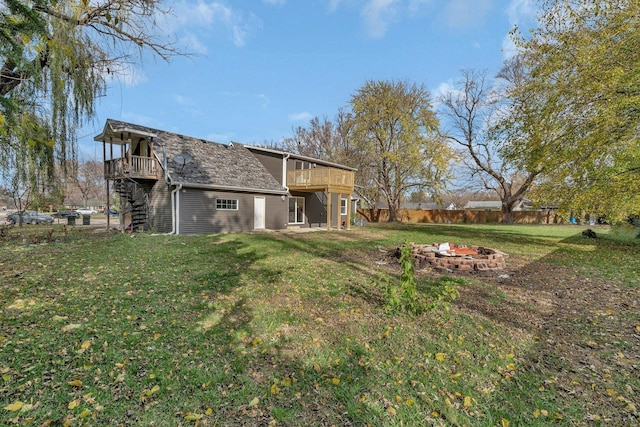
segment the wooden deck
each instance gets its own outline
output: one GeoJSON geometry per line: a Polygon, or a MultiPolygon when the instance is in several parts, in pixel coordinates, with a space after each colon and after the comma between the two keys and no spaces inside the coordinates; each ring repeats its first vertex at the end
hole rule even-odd
{"type": "Polygon", "coordinates": [[[287,172],[287,185],[290,190],[307,192],[326,191],[330,193],[351,194],[354,189],[354,172],[335,168],[319,167],[320,168],[309,169],[291,170],[287,172]]]}

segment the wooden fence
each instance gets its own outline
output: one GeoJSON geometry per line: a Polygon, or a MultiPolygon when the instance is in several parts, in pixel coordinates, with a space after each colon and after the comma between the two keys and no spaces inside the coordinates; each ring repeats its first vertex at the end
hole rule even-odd
{"type": "MultiPolygon", "coordinates": [[[[410,210],[402,209],[397,212],[399,220],[406,223],[502,223],[502,213],[498,211],[454,210],[410,210]]],[[[556,211],[513,211],[513,223],[526,224],[553,224],[562,223],[562,220],[556,211]]],[[[359,209],[357,212],[370,222],[383,222],[388,220],[388,210],[384,209],[359,209]]]]}

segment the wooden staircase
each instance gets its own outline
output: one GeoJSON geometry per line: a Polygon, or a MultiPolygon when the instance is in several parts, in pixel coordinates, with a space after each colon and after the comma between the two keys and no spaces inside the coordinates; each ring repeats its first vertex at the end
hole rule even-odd
{"type": "MultiPolygon", "coordinates": [[[[148,194],[143,187],[132,179],[121,179],[114,181],[114,189],[121,197],[127,201],[128,209],[131,215],[131,230],[142,230],[146,231],[150,228],[148,223],[149,211],[148,194]]],[[[127,212],[127,208],[122,211],[127,212]]]]}

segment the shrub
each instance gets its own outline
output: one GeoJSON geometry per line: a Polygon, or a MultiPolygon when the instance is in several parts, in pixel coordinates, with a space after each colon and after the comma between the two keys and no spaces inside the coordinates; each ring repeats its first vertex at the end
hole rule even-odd
{"type": "Polygon", "coordinates": [[[464,283],[463,279],[446,276],[433,281],[427,281],[421,285],[423,293],[418,291],[418,284],[415,277],[414,263],[411,245],[406,242],[400,247],[400,258],[401,272],[399,285],[395,284],[387,275],[385,284],[386,290],[387,302],[385,307],[388,312],[418,315],[428,310],[439,309],[449,311],[451,302],[459,295],[458,285],[464,283]]]}

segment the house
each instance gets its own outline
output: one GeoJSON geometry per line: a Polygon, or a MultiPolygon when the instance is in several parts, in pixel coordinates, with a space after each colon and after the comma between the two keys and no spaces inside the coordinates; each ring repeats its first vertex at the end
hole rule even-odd
{"type": "Polygon", "coordinates": [[[502,202],[498,200],[499,201],[468,201],[462,209],[469,210],[496,210],[500,211],[502,206],[502,202]]]}
{"type": "Polygon", "coordinates": [[[179,234],[197,234],[300,227],[350,227],[349,212],[353,212],[351,200],[354,183],[354,169],[346,166],[271,149],[247,146],[239,143],[222,144],[115,120],[108,119],[101,134],[93,139],[103,143],[104,171],[108,195],[112,189],[120,195],[122,207],[130,212],[130,224],[132,228],[179,234]]]}
{"type": "MultiPolygon", "coordinates": [[[[472,210],[494,210],[501,211],[502,207],[502,202],[499,200],[494,200],[492,201],[468,201],[463,209],[472,210]]],[[[530,200],[526,199],[522,199],[514,206],[513,211],[518,211],[529,210],[533,209],[533,205],[530,200]]]]}

